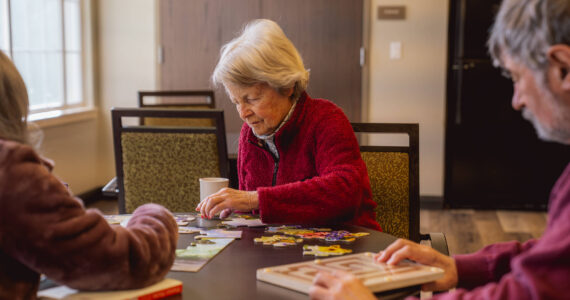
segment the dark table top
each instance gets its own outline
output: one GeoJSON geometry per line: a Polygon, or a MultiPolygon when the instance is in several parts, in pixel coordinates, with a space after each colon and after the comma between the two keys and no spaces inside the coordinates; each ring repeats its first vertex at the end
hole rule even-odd
{"type": "MultiPolygon", "coordinates": [[[[254,228],[240,227],[243,231],[241,240],[234,241],[213,258],[197,273],[172,271],[166,276],[183,282],[183,295],[171,299],[308,299],[308,295],[260,281],[256,280],[256,269],[297,262],[314,260],[315,256],[303,256],[302,245],[282,248],[277,248],[254,243],[253,238],[263,236],[265,228],[254,228]]],[[[369,232],[370,235],[356,239],[353,243],[341,244],[343,248],[352,249],[353,253],[368,252],[377,252],[385,248],[396,239],[391,235],[357,226],[330,227],[334,230],[344,229],[353,232],[369,232]]],[[[405,297],[420,290],[417,286],[393,291],[375,294],[380,298],[392,299],[405,297]]],[[[186,248],[193,240],[194,234],[181,234],[178,243],[178,248],[186,248]]],[[[215,221],[203,220],[199,219],[187,226],[215,226],[215,221]]],[[[304,242],[303,244],[328,244],[317,242],[304,242]]]]}

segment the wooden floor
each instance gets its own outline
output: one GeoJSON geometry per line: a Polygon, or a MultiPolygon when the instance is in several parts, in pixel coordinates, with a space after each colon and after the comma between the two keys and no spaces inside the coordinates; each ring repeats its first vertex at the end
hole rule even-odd
{"type": "Polygon", "coordinates": [[[545,229],[547,216],[546,212],[513,211],[497,210],[464,210],[455,209],[453,210],[421,210],[420,215],[420,229],[422,233],[433,232],[441,232],[445,233],[448,243],[450,254],[461,254],[474,252],[489,244],[505,241],[516,240],[522,242],[534,238],[540,237],[545,229]]]}
{"type": "MultiPolygon", "coordinates": [[[[470,253],[478,250],[486,245],[503,241],[517,240],[523,242],[529,239],[540,237],[546,226],[546,212],[511,211],[497,210],[431,210],[420,210],[420,228],[422,233],[435,232],[441,232],[445,233],[451,255],[456,254],[470,253]]],[[[105,214],[118,214],[117,200],[99,200],[88,206],[98,208],[105,214]]]]}

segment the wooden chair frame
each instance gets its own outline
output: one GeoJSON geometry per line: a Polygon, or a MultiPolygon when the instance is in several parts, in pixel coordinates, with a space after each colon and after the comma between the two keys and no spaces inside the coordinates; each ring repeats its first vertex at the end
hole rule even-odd
{"type": "Polygon", "coordinates": [[[154,107],[177,106],[203,106],[205,105],[213,109],[215,108],[215,95],[214,91],[210,90],[166,90],[162,91],[138,91],[138,99],[139,107],[154,107]],[[209,98],[209,102],[204,103],[187,103],[165,104],[145,104],[143,98],[147,96],[160,97],[185,97],[204,96],[209,98]]]}
{"type": "Polygon", "coordinates": [[[220,173],[221,177],[229,178],[229,167],[223,110],[208,109],[206,110],[191,110],[155,108],[112,108],[111,112],[112,116],[113,135],[115,154],[115,162],[119,193],[119,213],[126,213],[123,165],[121,132],[136,132],[173,133],[214,133],[217,137],[217,143],[220,173]],[[147,117],[170,118],[201,118],[214,119],[216,127],[183,127],[149,126],[138,125],[130,126],[123,126],[122,117],[137,117],[140,119],[147,117]]]}

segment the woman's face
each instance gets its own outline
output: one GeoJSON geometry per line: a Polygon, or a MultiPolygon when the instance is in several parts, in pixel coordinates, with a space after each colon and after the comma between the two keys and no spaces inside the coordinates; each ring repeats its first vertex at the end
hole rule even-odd
{"type": "Polygon", "coordinates": [[[280,123],[285,117],[289,111],[293,103],[290,99],[293,89],[288,89],[283,95],[263,82],[250,86],[246,86],[228,83],[225,87],[230,99],[235,105],[241,119],[249,125],[256,135],[265,135],[273,133],[280,123]]]}

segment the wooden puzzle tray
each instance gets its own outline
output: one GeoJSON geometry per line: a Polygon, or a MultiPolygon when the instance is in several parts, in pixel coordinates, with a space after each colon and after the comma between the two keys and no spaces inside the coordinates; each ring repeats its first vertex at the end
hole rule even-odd
{"type": "Polygon", "coordinates": [[[441,278],[445,272],[442,269],[423,265],[407,261],[402,262],[394,266],[390,266],[384,263],[378,263],[374,261],[373,254],[369,252],[354,254],[331,258],[314,260],[259,269],[257,269],[257,279],[263,281],[276,285],[308,294],[309,290],[314,278],[319,271],[326,271],[331,272],[335,270],[339,270],[351,273],[361,280],[373,292],[378,292],[426,283],[441,278]]]}

